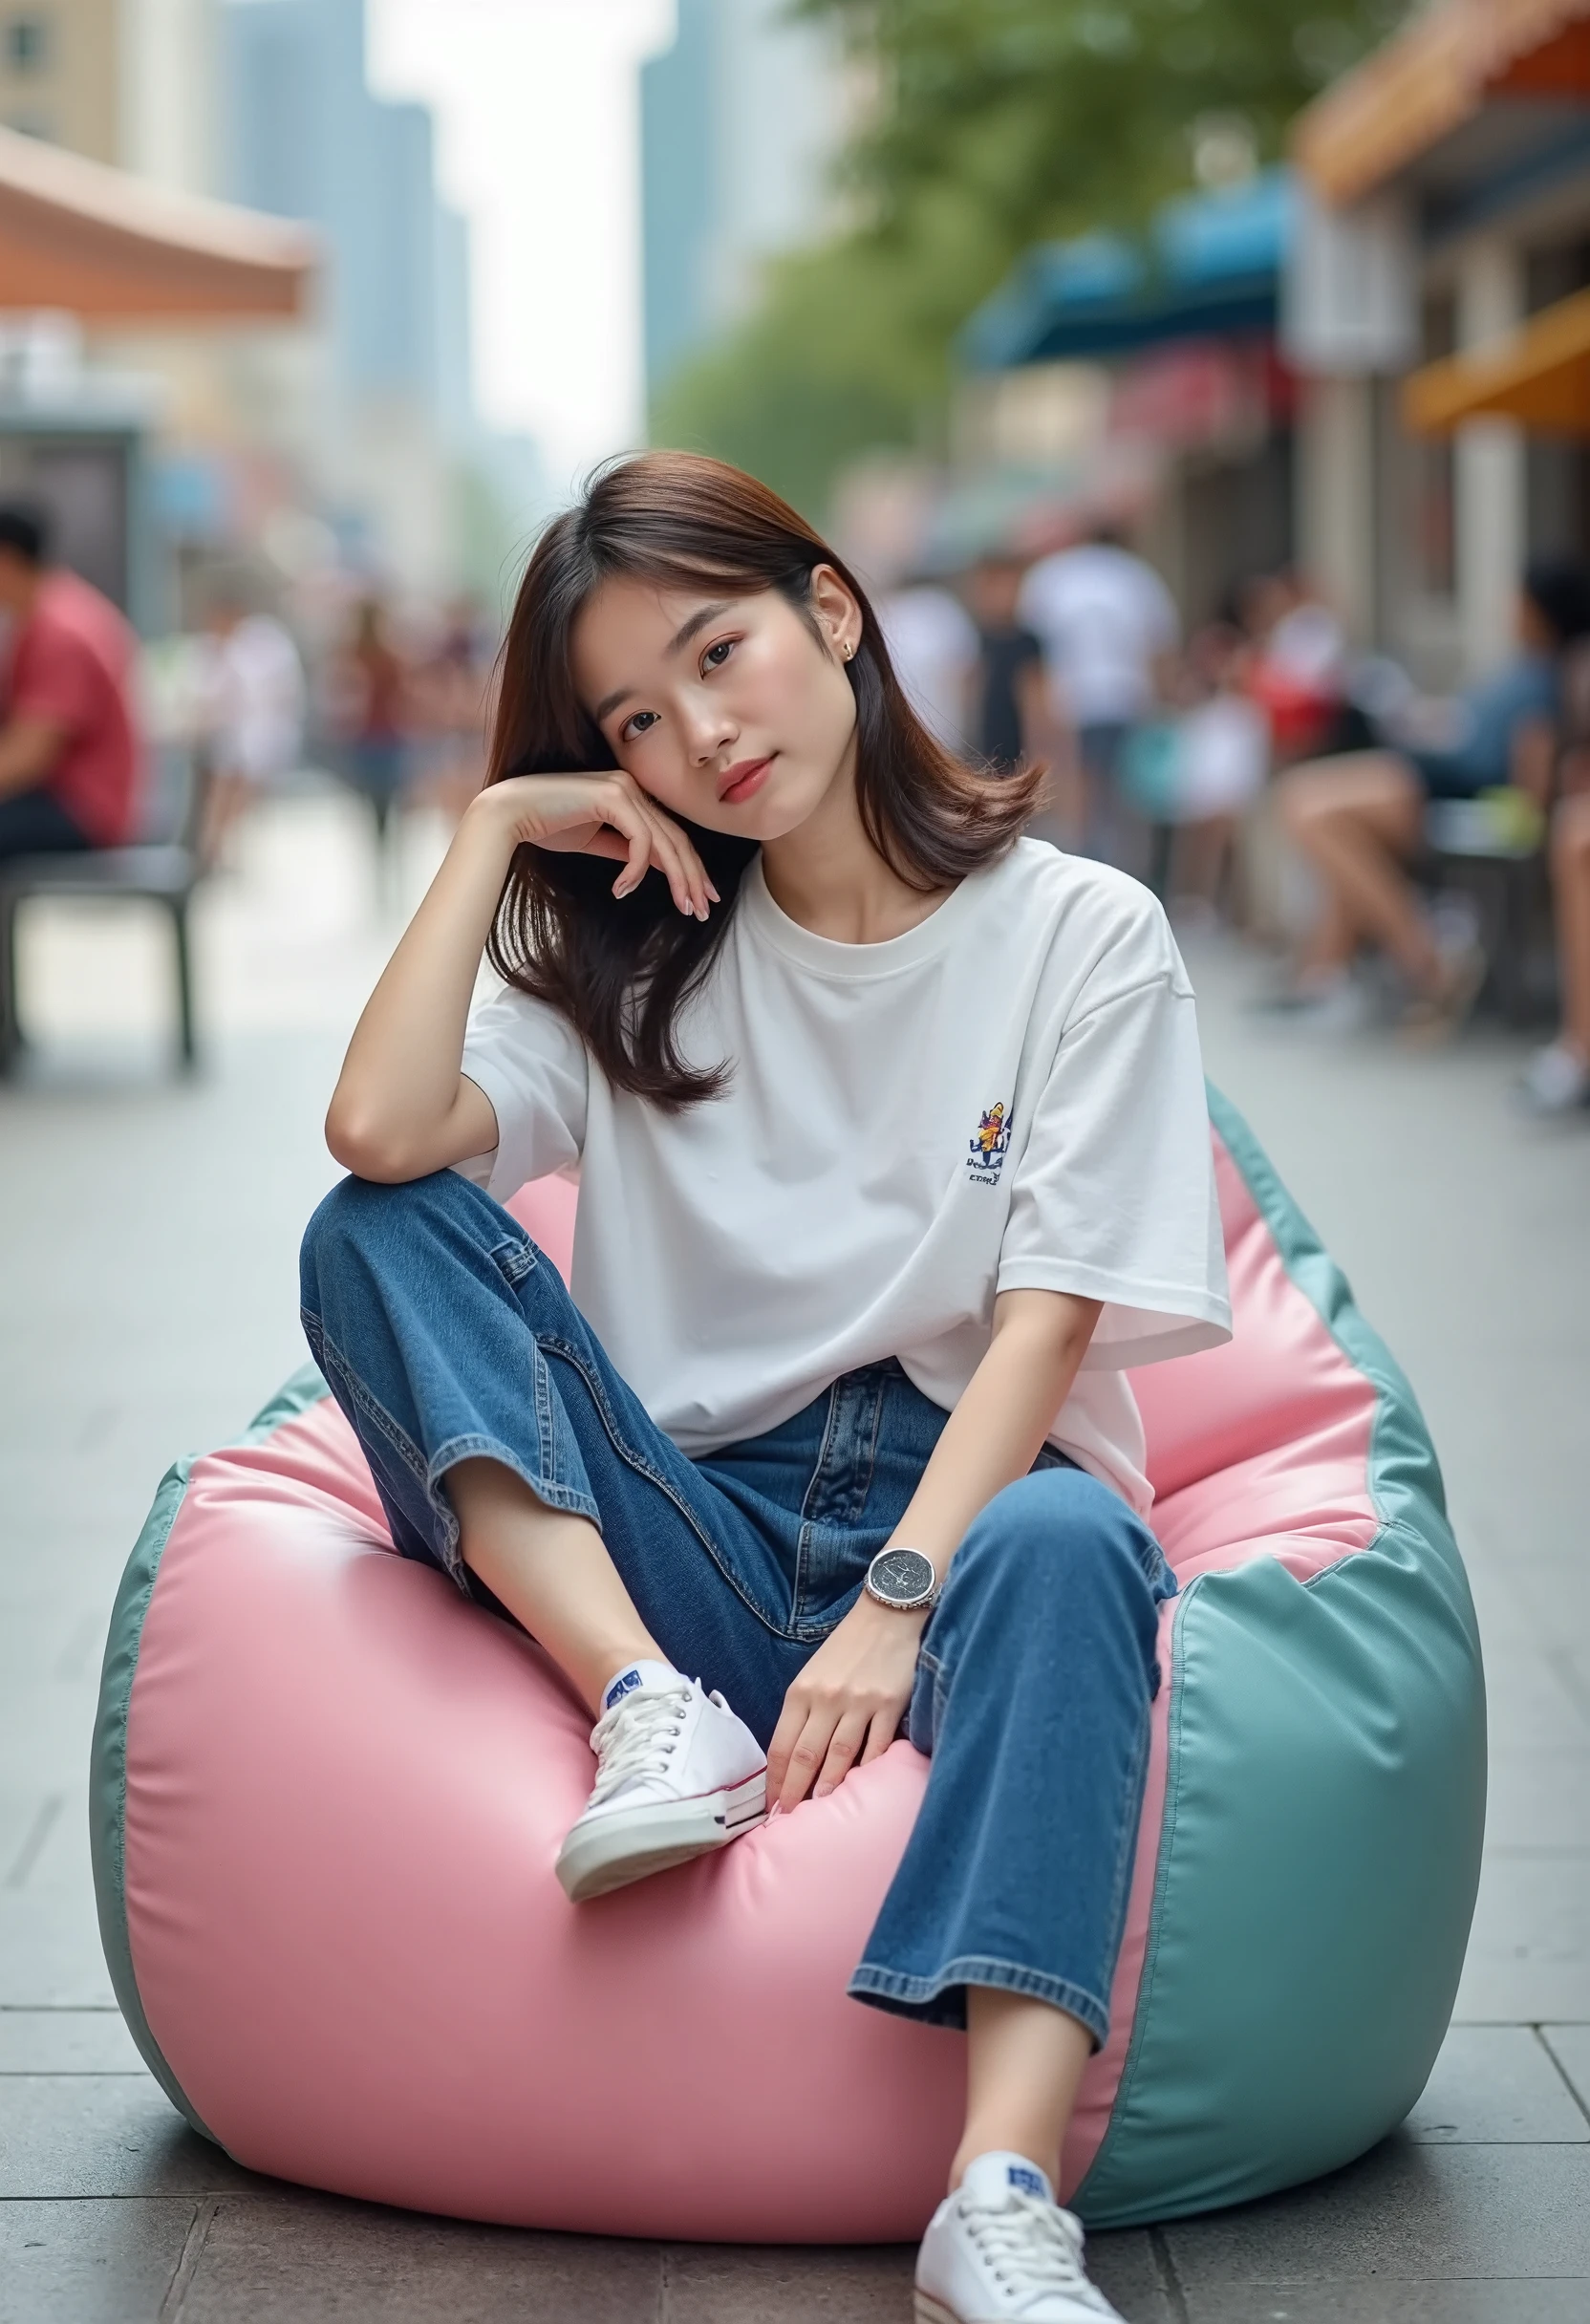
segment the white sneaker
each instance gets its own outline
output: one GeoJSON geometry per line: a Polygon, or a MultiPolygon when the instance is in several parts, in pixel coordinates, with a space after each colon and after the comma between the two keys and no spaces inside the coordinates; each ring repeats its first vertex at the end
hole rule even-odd
{"type": "Polygon", "coordinates": [[[728,1843],[765,1816],[765,1754],[723,1699],[662,1663],[636,1662],[617,1674],[604,1692],[604,1709],[590,1737],[600,1765],[589,1804],[562,1844],[556,1874],[571,1902],[586,1901],[728,1843]]]}
{"type": "Polygon", "coordinates": [[[1281,1017],[1291,1022],[1300,1033],[1330,1037],[1350,1035],[1364,1029],[1374,1013],[1370,996],[1349,969],[1287,984],[1260,998],[1255,1005],[1258,1014],[1281,1017]]]}
{"type": "Polygon", "coordinates": [[[915,2324],[1099,2324],[1100,2319],[1123,2320],[1086,2275],[1083,2259],[1084,2232],[1075,2217],[1057,2204],[1045,2175],[1022,2156],[993,2151],[973,2160],[957,2191],[939,2206],[920,2246],[915,2277],[915,2324]]]}
{"type": "Polygon", "coordinates": [[[1590,1065],[1566,1043],[1558,1040],[1534,1053],[1520,1082],[1520,1093],[1531,1109],[1543,1114],[1566,1113],[1590,1103],[1590,1065]]]}

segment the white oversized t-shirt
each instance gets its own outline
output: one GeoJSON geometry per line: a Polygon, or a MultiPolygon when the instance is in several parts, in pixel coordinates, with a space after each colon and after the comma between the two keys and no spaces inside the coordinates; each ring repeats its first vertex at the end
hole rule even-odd
{"type": "Polygon", "coordinates": [[[681,1047],[696,1065],[731,1065],[726,1093],[672,1114],[611,1087],[563,1017],[509,988],[473,1013],[462,1064],[497,1114],[496,1152],[464,1168],[503,1200],[532,1177],[578,1166],[581,1177],[570,1289],[583,1314],[655,1421],[690,1456],[771,1430],[851,1369],[895,1356],[920,1391],[953,1409],[988,1346],[997,1292],[1042,1287],[1105,1302],[1095,1337],[1049,1438],[1147,1514],[1143,1430],[1124,1367],[1209,1346],[1229,1338],[1230,1319],[1192,993],[1160,905],[1147,890],[1114,871],[1025,839],[999,862],[970,876],[921,924],[888,942],[850,946],[809,933],[777,908],[754,861],[707,979],[680,1020],[681,1047]]]}
{"type": "Polygon", "coordinates": [[[1153,658],[1175,645],[1179,625],[1174,600],[1154,569],[1128,550],[1100,542],[1059,551],[1036,563],[1023,579],[1019,617],[1041,636],[1049,672],[1061,690],[1069,717],[1079,725],[1132,722],[1145,713],[1153,696],[1153,658]]]}

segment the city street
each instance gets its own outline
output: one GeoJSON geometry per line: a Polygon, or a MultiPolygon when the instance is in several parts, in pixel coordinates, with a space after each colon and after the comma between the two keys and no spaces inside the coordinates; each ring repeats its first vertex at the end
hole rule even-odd
{"type": "MultiPolygon", "coordinates": [[[[355,803],[315,791],[268,808],[244,834],[239,866],[205,895],[199,942],[206,1069],[188,1085],[167,1073],[164,932],[138,917],[41,910],[25,940],[23,1010],[35,1043],[25,1076],[0,1090],[0,2324],[529,2324],[566,2318],[584,2324],[907,2324],[911,2252],[644,2246],[511,2232],[358,2206],[250,2176],[182,2126],[122,2031],[100,1951],[88,1868],[85,1769],[105,1625],[120,1568],[169,1458],[233,1434],[303,1354],[295,1309],[295,1247],[306,1214],[333,1174],[319,1124],[347,1027],[437,844],[434,830],[410,830],[383,904],[355,803]]],[[[1415,1051],[1380,1033],[1311,1044],[1245,1013],[1257,965],[1224,937],[1190,947],[1210,1073],[1244,1111],[1409,1375],[1432,1426],[1482,1621],[1491,1705],[1492,1783],[1485,1880],[1453,2028],[1427,2093],[1403,2131],[1335,2178],[1242,2210],[1097,2239],[1097,2277],[1133,2324],[1578,2324],[1590,2313],[1590,1600],[1580,1458],[1590,1403],[1590,1117],[1549,1130],[1521,1120],[1509,1101],[1521,1044],[1485,1026],[1449,1050],[1415,1051]]]]}

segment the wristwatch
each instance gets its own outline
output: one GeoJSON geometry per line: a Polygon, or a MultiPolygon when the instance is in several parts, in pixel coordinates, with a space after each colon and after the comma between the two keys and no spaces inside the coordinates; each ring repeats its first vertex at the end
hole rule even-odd
{"type": "Polygon", "coordinates": [[[877,1603],[899,1612],[930,1609],[937,1603],[939,1586],[934,1562],[923,1553],[911,1547],[892,1546],[879,1553],[870,1562],[865,1578],[866,1592],[877,1603]]]}

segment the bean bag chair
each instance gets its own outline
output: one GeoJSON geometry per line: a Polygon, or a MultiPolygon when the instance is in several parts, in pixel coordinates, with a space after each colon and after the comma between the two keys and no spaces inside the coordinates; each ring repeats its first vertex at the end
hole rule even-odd
{"type": "MultiPolygon", "coordinates": [[[[240,1442],[172,1469],[132,1558],[114,1610],[94,1750],[93,1839],[102,1938],[119,2001],[147,2063],[188,2121],[247,2167],[351,2196],[502,2224],[663,2238],[863,2241],[915,2238],[940,2193],[963,2102],[963,2038],[858,2005],[844,1990],[917,1808],[927,1766],[903,1741],[840,1788],[723,1852],[576,1910],[555,1883],[554,1854],[591,1782],[587,1716],[530,1642],[392,1550],[366,1467],[317,1374],[308,1369],[272,1400],[240,1442]]],[[[1476,1889],[1485,1791],[1483,1691],[1476,1628],[1429,1442],[1408,1388],[1242,1123],[1211,1100],[1236,1324],[1234,1344],[1140,1373],[1161,1538],[1183,1585],[1165,1614],[1147,1795],[1108,2040],[1092,2060],[1064,2160],[1064,2193],[1095,2227],[1150,2221],[1249,2199],[1346,2163],[1396,2124],[1420,2094],[1450,2017],[1476,1889]]],[[[519,1198],[522,1221],[566,1266],[574,1194],[549,1181],[519,1198]]]]}

